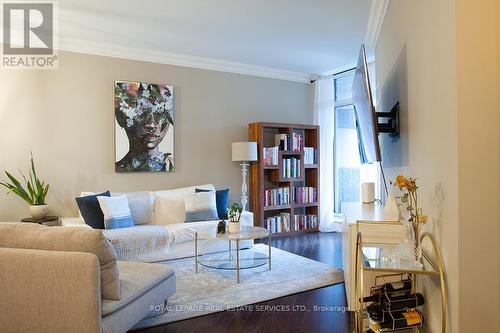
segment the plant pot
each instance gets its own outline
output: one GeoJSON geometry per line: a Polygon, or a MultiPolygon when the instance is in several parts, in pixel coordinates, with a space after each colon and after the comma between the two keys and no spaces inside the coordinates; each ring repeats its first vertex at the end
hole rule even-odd
{"type": "Polygon", "coordinates": [[[29,210],[31,215],[34,219],[41,220],[45,218],[48,214],[48,205],[44,204],[46,205],[34,205],[29,207],[29,210]]]}
{"type": "Polygon", "coordinates": [[[228,232],[231,233],[239,233],[241,230],[240,226],[240,222],[229,222],[228,225],[228,232]]]}

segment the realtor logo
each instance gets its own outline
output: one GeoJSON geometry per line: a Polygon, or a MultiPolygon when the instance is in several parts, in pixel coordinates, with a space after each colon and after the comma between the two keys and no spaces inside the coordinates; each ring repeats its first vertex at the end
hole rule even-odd
{"type": "Polygon", "coordinates": [[[2,4],[2,27],[3,29],[2,60],[1,64],[3,68],[42,69],[57,69],[57,57],[54,40],[55,33],[55,7],[54,3],[26,3],[8,2],[2,4]]]}

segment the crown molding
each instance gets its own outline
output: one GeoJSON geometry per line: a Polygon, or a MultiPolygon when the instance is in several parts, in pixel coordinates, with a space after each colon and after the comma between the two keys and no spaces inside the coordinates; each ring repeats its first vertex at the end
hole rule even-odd
{"type": "Polygon", "coordinates": [[[61,38],[59,42],[60,46],[59,50],[77,53],[111,57],[125,59],[141,61],[185,67],[241,74],[260,77],[307,83],[309,83],[313,75],[308,73],[304,73],[285,70],[218,59],[167,52],[157,51],[149,49],[140,49],[129,47],[125,47],[114,45],[94,43],[73,39],[73,40],[61,38]]]}
{"type": "Polygon", "coordinates": [[[365,44],[370,48],[374,49],[377,43],[380,32],[386,12],[390,0],[372,0],[370,10],[367,29],[365,37],[365,44]]]}
{"type": "Polygon", "coordinates": [[[353,63],[344,65],[328,71],[323,72],[318,75],[322,76],[331,76],[336,74],[356,67],[356,63],[355,62],[353,63]]]}

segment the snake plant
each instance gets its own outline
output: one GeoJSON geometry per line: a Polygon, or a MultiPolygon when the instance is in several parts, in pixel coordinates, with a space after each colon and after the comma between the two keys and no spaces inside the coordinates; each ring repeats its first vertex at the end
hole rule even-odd
{"type": "Polygon", "coordinates": [[[32,154],[30,157],[31,167],[29,171],[29,179],[21,172],[20,172],[23,179],[25,183],[24,187],[19,180],[15,178],[12,174],[6,171],[5,172],[10,181],[11,182],[0,182],[0,184],[8,189],[7,194],[13,193],[17,195],[22,199],[32,206],[38,205],[42,205],[46,204],[45,199],[49,189],[49,184],[45,184],[45,182],[40,180],[37,175],[35,166],[32,154]]]}

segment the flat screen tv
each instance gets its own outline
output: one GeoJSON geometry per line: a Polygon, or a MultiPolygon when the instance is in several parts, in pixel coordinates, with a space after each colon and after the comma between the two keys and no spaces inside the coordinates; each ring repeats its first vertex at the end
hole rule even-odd
{"type": "Polygon", "coordinates": [[[381,155],[378,137],[377,117],[372,97],[365,48],[363,44],[360,51],[357,65],[354,76],[352,90],[356,119],[356,126],[357,130],[360,159],[362,164],[367,164],[381,161],[381,155]]]}

